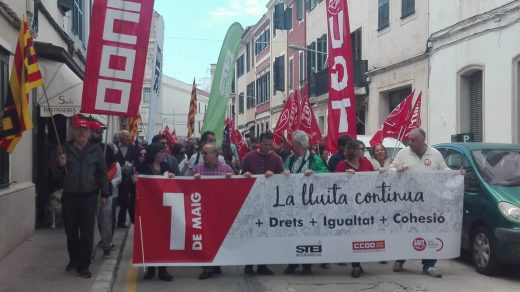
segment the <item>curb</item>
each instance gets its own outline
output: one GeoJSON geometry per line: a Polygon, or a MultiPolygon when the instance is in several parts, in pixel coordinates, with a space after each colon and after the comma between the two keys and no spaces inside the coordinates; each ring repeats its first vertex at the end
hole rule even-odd
{"type": "Polygon", "coordinates": [[[119,244],[119,249],[117,249],[117,255],[115,259],[111,258],[103,259],[101,265],[97,274],[95,282],[91,288],[90,292],[109,292],[112,290],[115,280],[118,268],[121,261],[124,248],[126,244],[129,231],[129,228],[125,228],[119,244]]]}

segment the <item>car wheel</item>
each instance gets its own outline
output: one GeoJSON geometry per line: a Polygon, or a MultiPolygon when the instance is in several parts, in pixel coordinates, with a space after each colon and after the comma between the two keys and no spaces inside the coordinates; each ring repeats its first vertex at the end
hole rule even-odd
{"type": "Polygon", "coordinates": [[[501,265],[497,258],[495,244],[494,240],[489,231],[486,227],[480,226],[474,230],[472,238],[472,257],[473,263],[477,271],[482,274],[489,275],[494,275],[500,273],[501,269],[501,265]]]}

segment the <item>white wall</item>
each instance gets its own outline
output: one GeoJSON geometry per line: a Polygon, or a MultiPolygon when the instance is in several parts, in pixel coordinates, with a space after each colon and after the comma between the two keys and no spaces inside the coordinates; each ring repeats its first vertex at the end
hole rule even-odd
{"type": "MultiPolygon", "coordinates": [[[[495,8],[516,1],[506,0],[435,0],[430,2],[430,32],[433,33],[447,27],[455,24],[460,21],[485,12],[495,8]]],[[[415,2],[421,2],[420,0],[415,2]]]]}
{"type": "Polygon", "coordinates": [[[434,52],[431,57],[430,92],[430,131],[429,135],[430,143],[450,142],[450,135],[460,132],[457,125],[458,72],[471,65],[478,65],[484,67],[483,78],[483,141],[488,142],[499,142],[512,143],[513,121],[512,115],[513,95],[513,79],[511,75],[513,71],[513,60],[520,55],[520,25],[518,23],[505,29],[488,33],[434,52]]]}

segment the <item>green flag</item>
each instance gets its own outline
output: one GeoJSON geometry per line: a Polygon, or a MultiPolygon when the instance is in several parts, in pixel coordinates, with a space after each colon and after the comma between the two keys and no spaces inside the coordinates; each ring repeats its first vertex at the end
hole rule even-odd
{"type": "Polygon", "coordinates": [[[231,86],[234,75],[234,71],[235,63],[240,42],[244,30],[240,24],[235,22],[229,28],[223,43],[220,53],[211,89],[208,106],[207,110],[205,114],[202,132],[211,131],[215,133],[217,141],[217,145],[221,145],[223,136],[224,124],[228,101],[229,96],[231,92],[231,86]]]}

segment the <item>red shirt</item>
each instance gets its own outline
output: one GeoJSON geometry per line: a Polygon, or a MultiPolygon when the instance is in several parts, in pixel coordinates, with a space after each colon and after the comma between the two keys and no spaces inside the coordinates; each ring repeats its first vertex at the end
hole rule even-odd
{"type": "Polygon", "coordinates": [[[374,171],[373,165],[372,164],[368,159],[364,158],[363,157],[360,161],[360,165],[357,169],[352,166],[345,161],[347,160],[343,160],[339,162],[336,168],[336,172],[344,172],[347,170],[351,169],[357,172],[370,171],[374,171]]]}

